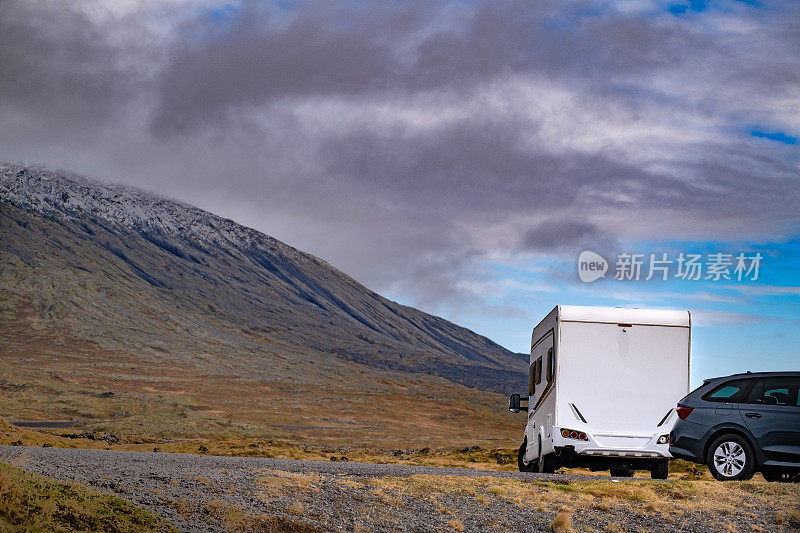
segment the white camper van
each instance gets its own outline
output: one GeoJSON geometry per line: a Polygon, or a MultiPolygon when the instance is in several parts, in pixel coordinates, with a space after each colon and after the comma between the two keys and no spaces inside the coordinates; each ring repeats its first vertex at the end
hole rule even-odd
{"type": "Polygon", "coordinates": [[[610,470],[613,476],[632,476],[635,469],[649,469],[653,478],[664,479],[668,475],[669,433],[676,420],[675,403],[689,392],[689,373],[691,317],[689,311],[674,311],[616,308],[557,306],[532,331],[528,395],[511,395],[509,408],[512,412],[527,411],[528,419],[523,442],[519,450],[518,459],[520,471],[552,472],[562,466],[579,466],[597,470],[610,470]],[[527,406],[519,404],[527,399],[527,406]]]}

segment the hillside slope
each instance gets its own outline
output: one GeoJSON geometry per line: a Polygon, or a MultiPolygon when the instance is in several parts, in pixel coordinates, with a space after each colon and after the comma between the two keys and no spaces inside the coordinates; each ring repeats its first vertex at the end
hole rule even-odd
{"type": "MultiPolygon", "coordinates": [[[[1,250],[37,273],[43,268],[70,269],[85,289],[61,293],[48,305],[92,318],[77,325],[79,336],[92,339],[114,338],[121,349],[134,340],[157,353],[166,336],[175,335],[168,323],[175,314],[192,314],[197,331],[188,333],[181,343],[196,344],[197,336],[229,338],[230,332],[215,331],[221,324],[238,327],[245,337],[257,332],[265,342],[339,357],[376,367],[429,373],[471,386],[505,391],[525,368],[524,360],[488,339],[445,320],[387,300],[321,260],[256,231],[199,209],[128,188],[106,185],[43,170],[6,165],[0,166],[0,201],[26,212],[5,208],[1,250]],[[114,301],[114,283],[134,284],[141,300],[114,301]],[[59,224],[64,237],[54,238],[37,217],[59,224]],[[119,330],[138,330],[135,339],[119,330]]],[[[7,290],[35,298],[43,296],[37,291],[11,286],[7,290]]]]}
{"type": "Polygon", "coordinates": [[[58,359],[59,369],[78,374],[80,365],[119,363],[104,375],[176,370],[240,382],[245,379],[318,386],[355,380],[407,379],[430,382],[429,375],[477,389],[504,393],[522,388],[527,358],[508,351],[488,339],[445,320],[387,300],[321,260],[270,237],[194,207],[121,186],[108,185],[47,170],[0,164],[0,284],[5,351],[21,352],[39,342],[39,361],[45,366],[58,359]],[[29,332],[46,328],[48,340],[29,340],[29,332]]]}

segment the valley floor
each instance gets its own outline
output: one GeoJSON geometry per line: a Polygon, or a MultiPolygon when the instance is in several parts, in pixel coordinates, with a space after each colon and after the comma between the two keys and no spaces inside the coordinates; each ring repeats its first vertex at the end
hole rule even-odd
{"type": "Polygon", "coordinates": [[[795,484],[772,484],[759,480],[736,483],[722,483],[704,480],[680,480],[665,482],[642,480],[619,481],[595,476],[549,475],[422,466],[369,464],[346,461],[318,461],[77,449],[0,446],[0,461],[61,480],[74,481],[117,495],[167,519],[181,531],[531,531],[788,531],[800,528],[800,486],[795,484]]]}

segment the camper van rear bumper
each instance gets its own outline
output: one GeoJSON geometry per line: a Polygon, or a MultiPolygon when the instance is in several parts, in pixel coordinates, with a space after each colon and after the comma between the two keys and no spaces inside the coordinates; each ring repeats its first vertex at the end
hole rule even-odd
{"type": "Polygon", "coordinates": [[[643,436],[596,434],[586,433],[586,441],[565,438],[558,434],[554,435],[554,448],[570,447],[577,454],[583,456],[616,458],[620,457],[636,459],[672,458],[668,444],[657,444],[660,435],[643,436]]]}
{"type": "Polygon", "coordinates": [[[654,450],[620,450],[598,449],[586,449],[588,450],[575,451],[580,455],[588,456],[607,457],[612,458],[616,457],[649,459],[656,458],[670,458],[672,457],[668,451],[654,450]]]}

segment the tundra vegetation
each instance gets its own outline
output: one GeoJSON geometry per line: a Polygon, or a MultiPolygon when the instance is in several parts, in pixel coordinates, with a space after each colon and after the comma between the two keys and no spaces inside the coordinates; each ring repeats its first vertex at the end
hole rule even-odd
{"type": "Polygon", "coordinates": [[[368,530],[375,527],[387,529],[415,523],[411,515],[422,515],[435,530],[511,530],[518,526],[518,513],[529,514],[534,523],[549,524],[553,531],[566,532],[582,530],[631,531],[659,529],[678,530],[700,523],[711,531],[751,531],[792,530],[800,525],[800,486],[767,484],[761,480],[723,484],[713,481],[677,481],[670,483],[643,481],[616,482],[605,479],[595,481],[533,482],[484,476],[474,477],[427,475],[371,477],[325,474],[293,474],[264,470],[259,481],[264,490],[259,494],[265,501],[283,498],[293,502],[291,512],[314,523],[324,523],[324,516],[314,503],[318,493],[341,492],[343,497],[357,503],[362,512],[350,510],[352,529],[368,530]]]}
{"type": "Polygon", "coordinates": [[[446,475],[372,476],[325,473],[300,473],[261,469],[258,474],[255,498],[277,514],[271,517],[251,515],[244,509],[224,500],[213,500],[187,511],[198,513],[216,524],[224,524],[229,531],[240,531],[261,522],[290,531],[311,531],[337,528],[351,531],[396,530],[403,529],[433,531],[519,531],[521,524],[545,526],[556,532],[681,530],[718,531],[794,531],[800,524],[800,487],[792,484],[768,484],[761,480],[725,484],[707,480],[681,480],[668,483],[647,480],[615,482],[607,479],[553,482],[525,481],[487,476],[467,477],[446,475]]]}
{"type": "Polygon", "coordinates": [[[0,531],[30,531],[53,532],[72,531],[167,532],[176,531],[167,521],[119,497],[101,493],[75,483],[67,483],[28,473],[11,465],[0,463],[0,531]]]}
{"type": "MultiPolygon", "coordinates": [[[[748,482],[721,483],[711,479],[706,469],[683,461],[673,461],[669,484],[650,480],[646,472],[638,473],[635,480],[615,482],[606,478],[550,481],[526,481],[480,475],[473,477],[442,475],[378,476],[315,472],[287,472],[272,468],[255,470],[253,485],[230,492],[217,481],[228,479],[227,469],[214,473],[184,473],[201,496],[162,501],[184,519],[203,522],[228,531],[306,531],[327,530],[331,519],[340,527],[353,531],[390,530],[416,524],[440,531],[516,530],[521,521],[547,525],[554,531],[602,531],[681,530],[700,523],[709,531],[792,531],[800,527],[800,484],[767,483],[760,475],[748,482]],[[264,506],[260,512],[239,505],[236,493],[244,490],[264,506]]],[[[274,440],[240,439],[161,443],[162,450],[201,454],[215,453],[248,456],[446,466],[513,471],[513,449],[485,449],[475,446],[453,449],[380,450],[349,447],[318,447],[274,440]]],[[[84,437],[66,438],[56,434],[64,430],[37,431],[4,425],[0,442],[35,445],[152,450],[151,444],[112,443],[84,437]]],[[[591,475],[583,469],[562,469],[561,473],[591,475]]],[[[170,485],[181,485],[181,479],[173,479],[170,485]]],[[[159,489],[153,493],[165,497],[159,489]]]]}

